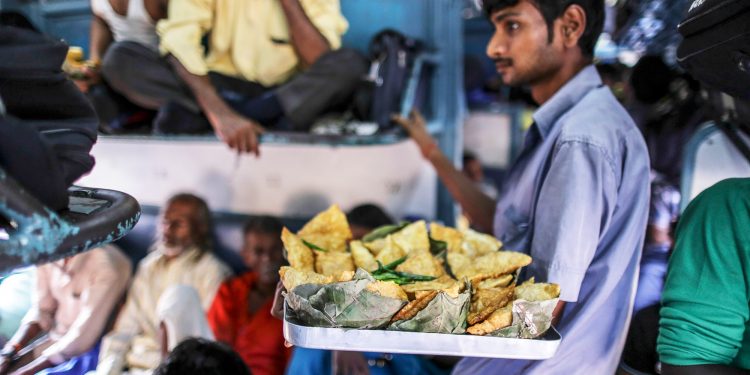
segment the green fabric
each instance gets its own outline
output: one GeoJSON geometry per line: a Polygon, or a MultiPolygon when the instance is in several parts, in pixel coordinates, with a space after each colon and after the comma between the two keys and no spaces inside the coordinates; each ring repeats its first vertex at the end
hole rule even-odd
{"type": "Polygon", "coordinates": [[[750,370],[750,179],[729,179],[721,182],[706,190],[693,200],[684,213],[677,228],[675,250],[671,257],[663,294],[659,335],[657,348],[662,362],[675,365],[724,364],[750,370]]]}
{"type": "Polygon", "coordinates": [[[22,319],[25,315],[32,304],[32,298],[35,294],[35,269],[32,267],[28,267],[21,270],[18,270],[4,279],[0,285],[0,340],[9,339],[19,327],[22,319]]]}

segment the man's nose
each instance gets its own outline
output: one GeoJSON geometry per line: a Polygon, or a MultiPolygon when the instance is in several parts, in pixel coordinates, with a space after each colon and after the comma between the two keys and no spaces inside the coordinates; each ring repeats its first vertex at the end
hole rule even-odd
{"type": "Polygon", "coordinates": [[[505,38],[497,32],[495,32],[488,43],[486,51],[487,56],[493,59],[497,58],[504,57],[507,52],[507,44],[505,38]]]}

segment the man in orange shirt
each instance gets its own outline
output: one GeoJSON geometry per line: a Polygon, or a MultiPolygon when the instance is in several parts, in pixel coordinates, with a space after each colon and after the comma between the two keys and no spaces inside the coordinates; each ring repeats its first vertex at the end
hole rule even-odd
{"type": "Polygon", "coordinates": [[[244,244],[240,254],[250,271],[225,281],[221,286],[207,315],[209,323],[217,340],[226,343],[238,352],[253,374],[283,374],[291,354],[291,349],[284,346],[282,321],[271,316],[271,310],[275,289],[279,280],[278,271],[283,262],[281,235],[282,225],[278,220],[272,217],[265,216],[252,219],[244,226],[244,244]]]}

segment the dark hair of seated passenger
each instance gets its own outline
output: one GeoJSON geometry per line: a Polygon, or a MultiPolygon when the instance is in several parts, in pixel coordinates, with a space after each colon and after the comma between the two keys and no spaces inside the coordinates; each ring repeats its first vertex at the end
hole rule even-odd
{"type": "Polygon", "coordinates": [[[252,217],[244,224],[243,230],[243,234],[247,235],[249,233],[257,233],[268,234],[276,237],[280,237],[284,225],[275,217],[266,215],[262,216],[252,217]]]}
{"type": "Polygon", "coordinates": [[[201,338],[190,338],[185,340],[175,347],[163,362],[153,373],[153,375],[182,375],[186,374],[205,375],[223,375],[227,374],[238,375],[250,375],[251,373],[239,355],[228,346],[222,343],[208,340],[201,338]]]}
{"type": "Polygon", "coordinates": [[[385,225],[393,224],[394,222],[392,218],[380,207],[374,204],[362,204],[351,209],[347,215],[347,219],[350,225],[355,225],[372,229],[385,225]]]}

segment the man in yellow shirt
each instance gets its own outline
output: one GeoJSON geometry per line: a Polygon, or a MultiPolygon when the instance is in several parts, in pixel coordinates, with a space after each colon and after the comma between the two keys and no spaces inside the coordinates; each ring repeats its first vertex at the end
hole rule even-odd
{"type": "Polygon", "coordinates": [[[348,24],[341,14],[339,0],[170,0],[168,17],[157,24],[162,57],[143,51],[132,51],[120,57],[119,75],[111,83],[135,103],[147,108],[161,109],[155,123],[155,131],[165,133],[194,133],[213,129],[219,138],[239,152],[251,152],[258,155],[258,135],[266,125],[286,130],[307,129],[317,116],[345,102],[368,67],[363,58],[355,52],[339,48],[348,24]]]}

